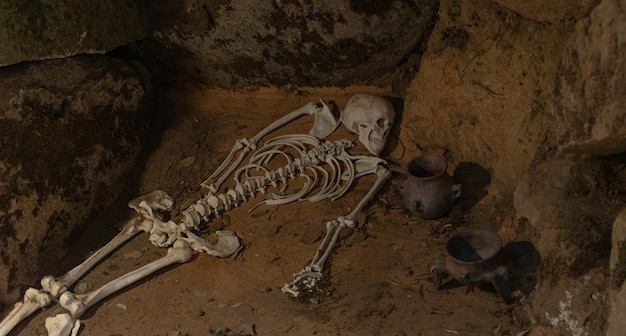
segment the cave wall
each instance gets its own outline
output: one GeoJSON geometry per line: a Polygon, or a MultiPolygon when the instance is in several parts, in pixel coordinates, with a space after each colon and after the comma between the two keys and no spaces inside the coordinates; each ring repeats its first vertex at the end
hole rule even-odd
{"type": "MultiPolygon", "coordinates": [[[[550,317],[559,316],[559,300],[546,301],[565,294],[553,283],[564,284],[591,296],[607,288],[587,280],[605,274],[586,266],[602,260],[615,215],[624,207],[623,177],[618,160],[605,157],[626,152],[625,101],[625,18],[623,1],[609,0],[585,2],[560,0],[551,2],[503,0],[491,1],[415,1],[399,2],[315,1],[304,4],[296,1],[276,1],[260,5],[250,1],[195,1],[173,2],[162,0],[139,5],[122,1],[92,6],[72,1],[65,6],[35,1],[25,9],[12,0],[0,4],[1,65],[37,60],[28,66],[41,68],[43,78],[27,78],[24,64],[3,68],[2,79],[22,78],[32,81],[5,93],[7,106],[1,108],[4,124],[25,117],[14,106],[25,106],[42,115],[77,108],[76,93],[65,88],[40,92],[16,105],[20,87],[49,87],[56,77],[93,68],[87,78],[96,81],[107,73],[120,74],[135,87],[134,101],[142,101],[145,87],[139,79],[144,65],[160,83],[192,80],[226,88],[249,88],[276,84],[291,89],[300,85],[317,86],[367,83],[393,87],[399,97],[406,98],[397,135],[401,149],[393,149],[390,159],[403,163],[424,152],[445,154],[452,168],[466,161],[478,164],[492,175],[485,203],[514,209],[502,219],[501,232],[506,240],[527,239],[533,242],[548,265],[562,266],[564,278],[538,284],[535,315],[542,324],[556,327],[565,322],[550,317]],[[77,69],[70,66],[86,59],[70,57],[81,53],[107,53],[111,56],[98,56],[77,69]],[[576,235],[598,239],[571,244],[576,235]],[[54,65],[66,66],[65,72],[45,72],[54,65]],[[68,56],[64,61],[46,60],[68,56]],[[36,103],[47,96],[49,103],[36,103]],[[61,90],[68,98],[56,97],[61,90]],[[583,217],[572,226],[568,222],[583,217]],[[559,179],[544,178],[557,174],[559,179]]],[[[32,232],[30,244],[46,241],[51,252],[69,238],[65,236],[50,238],[46,222],[15,215],[16,210],[32,213],[40,197],[17,185],[46,184],[11,172],[23,171],[19,165],[7,164],[7,156],[0,158],[0,168],[6,181],[0,184],[4,195],[20,196],[20,202],[31,199],[31,205],[14,201],[0,203],[0,224],[8,246],[17,246],[27,241],[11,232],[32,232]]],[[[93,201],[92,191],[104,180],[118,183],[130,170],[140,142],[132,143],[131,156],[120,158],[126,168],[108,177],[98,176],[85,182],[83,193],[89,194],[82,209],[106,206],[93,201]]],[[[15,264],[0,271],[0,290],[8,303],[16,298],[17,285],[33,282],[40,275],[37,268],[15,278],[15,264]]],[[[603,302],[595,300],[597,311],[585,312],[587,301],[578,304],[579,325],[602,317],[603,302]]],[[[59,170],[72,168],[77,157],[70,147],[64,149],[70,161],[55,160],[59,170]]],[[[87,216],[86,212],[63,221],[64,226],[79,228],[87,216]]],[[[116,112],[122,116],[145,107],[131,103],[116,112]]],[[[126,97],[128,91],[108,89],[110,100],[126,97]]],[[[50,212],[75,206],[52,201],[50,212]]],[[[10,137],[4,137],[1,153],[5,153],[10,137]]],[[[589,322],[581,332],[601,326],[589,322]]],[[[611,297],[618,301],[624,297],[617,290],[611,297]]],[[[106,143],[107,137],[92,139],[96,143],[106,143]]],[[[77,90],[70,82],[57,83],[77,90]]],[[[55,127],[45,118],[44,128],[55,127]]],[[[619,270],[619,258],[611,268],[619,270]]],[[[614,248],[623,240],[613,241],[614,248]]]]}
{"type": "MultiPolygon", "coordinates": [[[[623,236],[610,243],[612,231],[618,232],[624,221],[613,220],[625,206],[624,143],[625,94],[624,51],[624,1],[606,0],[592,3],[554,2],[545,7],[533,2],[500,1],[494,2],[442,2],[437,23],[421,61],[419,70],[407,90],[404,115],[400,125],[400,138],[404,148],[392,155],[402,161],[424,152],[443,153],[454,167],[465,162],[473,162],[488,170],[492,178],[487,195],[477,206],[494,205],[496,209],[506,207],[512,200],[514,207],[511,216],[494,214],[493,218],[505,241],[530,240],[542,259],[530,298],[532,315],[538,325],[533,334],[541,335],[574,334],[602,335],[606,332],[617,335],[619,327],[606,326],[609,302],[616,306],[625,302],[617,284],[607,299],[608,276],[623,269],[623,260],[607,266],[608,251],[623,245],[623,236]]],[[[619,310],[613,308],[611,322],[624,319],[619,310]]]]}

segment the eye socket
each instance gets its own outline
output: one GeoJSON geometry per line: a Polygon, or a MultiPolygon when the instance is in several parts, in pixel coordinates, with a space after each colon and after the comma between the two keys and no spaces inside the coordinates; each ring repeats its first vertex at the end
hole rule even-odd
{"type": "Polygon", "coordinates": [[[385,126],[385,122],[386,120],[381,118],[379,119],[377,119],[376,123],[379,127],[383,127],[385,126]]]}

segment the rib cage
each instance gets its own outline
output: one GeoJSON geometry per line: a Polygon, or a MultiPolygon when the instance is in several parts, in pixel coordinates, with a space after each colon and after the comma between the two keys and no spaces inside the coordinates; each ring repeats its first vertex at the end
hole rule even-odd
{"type": "Polygon", "coordinates": [[[261,202],[269,205],[284,204],[299,200],[319,201],[327,198],[334,200],[340,197],[348,190],[355,176],[355,165],[352,157],[345,151],[355,145],[350,141],[345,139],[334,141],[322,141],[310,135],[299,134],[295,135],[279,136],[268,141],[255,154],[251,156],[247,164],[237,170],[233,175],[235,186],[220,193],[209,191],[207,195],[192,204],[182,212],[184,216],[183,221],[186,227],[192,227],[197,229],[202,221],[207,221],[214,217],[219,218],[223,212],[236,207],[259,194],[266,195],[270,187],[276,188],[278,192],[266,196],[265,200],[261,202]],[[289,195],[285,195],[290,180],[294,180],[302,176],[306,181],[301,189],[289,195]],[[273,160],[280,155],[287,163],[274,171],[265,167],[273,160]],[[315,194],[309,195],[316,188],[320,189],[315,194]],[[329,171],[325,170],[325,165],[330,166],[329,171]],[[346,181],[342,186],[341,181],[346,181]]]}

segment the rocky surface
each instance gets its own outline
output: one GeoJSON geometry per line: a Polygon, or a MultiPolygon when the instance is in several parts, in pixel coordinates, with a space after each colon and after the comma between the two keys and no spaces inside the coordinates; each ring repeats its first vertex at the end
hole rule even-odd
{"type": "Polygon", "coordinates": [[[586,155],[599,156],[622,153],[624,123],[623,102],[623,58],[620,51],[623,47],[623,6],[612,0],[606,0],[599,4],[589,2],[587,9],[566,1],[554,2],[547,8],[528,2],[507,1],[472,3],[465,2],[441,2],[438,22],[431,35],[418,72],[408,88],[398,136],[402,148],[391,153],[395,161],[406,162],[422,152],[446,154],[452,167],[469,161],[489,171],[491,179],[487,196],[476,205],[497,208],[492,216],[500,233],[507,233],[505,240],[528,240],[537,250],[542,260],[529,301],[529,310],[536,326],[556,330],[555,334],[600,335],[605,333],[609,302],[606,298],[608,271],[607,264],[612,221],[624,204],[623,154],[603,159],[584,159],[586,155]]]}
{"type": "Polygon", "coordinates": [[[626,189],[626,174],[611,161],[580,159],[566,159],[546,161],[530,169],[520,181],[514,195],[514,204],[517,217],[525,219],[536,234],[534,242],[536,248],[543,258],[544,278],[557,279],[563,276],[578,276],[589,270],[598,261],[606,258],[611,244],[611,224],[617,214],[624,206],[624,200],[619,198],[618,191],[626,189]]]}
{"type": "Polygon", "coordinates": [[[626,208],[620,212],[613,223],[612,244],[610,262],[611,281],[609,294],[611,310],[609,318],[607,336],[617,336],[622,334],[626,328],[626,319],[624,315],[626,311],[626,278],[626,208]]]}
{"type": "Polygon", "coordinates": [[[563,51],[563,57],[559,66],[559,73],[557,85],[554,90],[556,104],[555,111],[557,124],[555,124],[564,151],[574,153],[601,156],[626,152],[626,113],[624,108],[626,100],[626,59],[622,56],[626,54],[626,9],[622,0],[605,0],[592,10],[588,17],[578,22],[572,39],[568,42],[563,51]]]}
{"type": "Polygon", "coordinates": [[[590,9],[596,5],[600,0],[588,1],[564,0],[556,0],[548,2],[537,0],[526,1],[512,0],[494,0],[498,3],[513,10],[518,13],[530,19],[541,22],[558,23],[564,21],[580,19],[584,18],[588,13],[590,9]]]}
{"type": "Polygon", "coordinates": [[[78,56],[71,58],[16,65],[0,69],[0,246],[0,297],[2,302],[12,302],[18,299],[24,286],[38,286],[37,281],[42,275],[43,270],[63,257],[73,241],[91,219],[112,204],[121,191],[135,165],[146,134],[151,99],[149,79],[124,62],[104,56],[78,56]]]}
{"type": "Polygon", "coordinates": [[[401,75],[412,76],[424,42],[435,22],[438,2],[433,0],[391,1],[333,1],[329,0],[260,2],[251,0],[236,0],[224,2],[204,0],[175,5],[159,2],[149,5],[148,11],[156,27],[155,37],[161,45],[149,40],[143,44],[144,53],[170,81],[193,80],[224,88],[236,88],[273,85],[284,86],[345,86],[377,81],[391,83],[401,75]]]}
{"type": "Polygon", "coordinates": [[[510,197],[518,181],[536,158],[551,150],[547,134],[552,121],[550,114],[555,70],[563,41],[563,27],[536,22],[493,2],[472,3],[463,2],[441,2],[438,23],[430,38],[418,72],[407,90],[404,113],[400,122],[400,137],[405,149],[402,157],[395,155],[396,160],[406,161],[420,151],[433,152],[445,151],[452,167],[461,162],[473,162],[492,172],[492,182],[490,193],[499,197],[510,197]]]}
{"type": "Polygon", "coordinates": [[[124,44],[139,40],[147,36],[146,22],[142,17],[143,10],[137,1],[115,0],[100,2],[92,2],[77,0],[29,1],[7,0],[0,3],[0,43],[2,47],[0,51],[0,66],[27,61],[66,57],[82,53],[104,53],[124,44]]]}

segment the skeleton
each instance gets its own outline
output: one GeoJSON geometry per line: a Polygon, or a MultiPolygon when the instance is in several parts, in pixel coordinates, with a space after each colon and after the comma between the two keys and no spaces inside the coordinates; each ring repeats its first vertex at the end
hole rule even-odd
{"type": "Polygon", "coordinates": [[[384,146],[395,115],[392,105],[383,97],[359,93],[350,99],[338,121],[324,101],[319,104],[310,103],[272,123],[250,139],[239,139],[217,170],[200,185],[209,191],[183,211],[178,221],[166,220],[162,214],[170,210],[175,201],[164,192],[157,190],[130,201],[129,206],[139,215],[128,221],[119,234],[82,263],[58,278],[48,275],[41,279],[42,290],[29,288],[23,298],[0,324],[0,336],[5,336],[20,322],[36,311],[48,305],[55,299],[70,313],[47,318],[46,325],[49,335],[74,336],[79,333],[81,315],[97,302],[163,268],[176,263],[184,263],[190,260],[193,250],[224,258],[234,255],[242,248],[240,239],[234,231],[217,231],[207,239],[193,233],[202,229],[202,225],[262,193],[265,199],[250,210],[261,204],[276,205],[305,200],[314,202],[326,199],[335,200],[345,194],[356,178],[373,173],[377,178],[371,189],[349,214],[326,223],[327,232],[312,261],[294,276],[294,280],[284,285],[282,291],[297,297],[304,290],[313,290],[323,276],[322,271],[338,239],[342,229],[354,226],[359,214],[392,173],[384,166],[386,162],[378,157],[384,146]],[[159,247],[169,247],[166,256],[118,278],[89,293],[78,295],[67,290],[105,257],[141,232],[148,233],[150,242],[159,247]],[[315,115],[315,122],[309,134],[279,136],[269,140],[241,166],[243,161],[263,137],[302,115],[315,115]],[[352,156],[346,151],[354,146],[350,140],[322,141],[338,127],[340,121],[350,130],[358,135],[361,142],[374,156],[352,156]],[[299,178],[304,179],[303,187],[289,195],[288,182],[299,178]],[[266,165],[275,158],[281,158],[287,163],[273,171],[266,165]],[[233,177],[236,186],[220,191],[222,186],[228,177],[233,177]]]}

